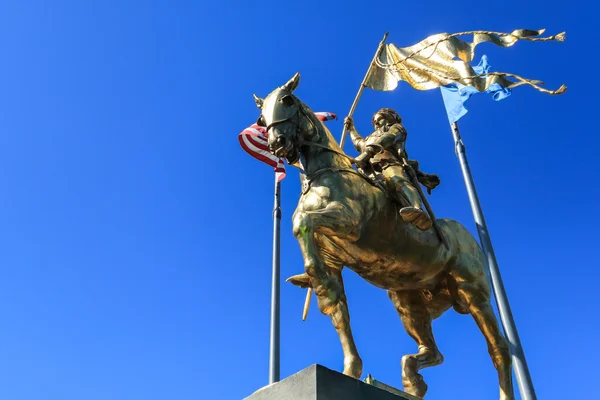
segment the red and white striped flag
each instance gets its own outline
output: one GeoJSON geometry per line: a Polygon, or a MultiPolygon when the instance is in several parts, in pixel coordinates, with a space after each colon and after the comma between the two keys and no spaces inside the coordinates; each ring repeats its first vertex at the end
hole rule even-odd
{"type": "Polygon", "coordinates": [[[277,157],[268,150],[267,128],[254,124],[243,130],[238,136],[241,147],[249,154],[255,158],[273,167],[276,174],[277,181],[281,181],[286,175],[285,168],[283,160],[277,157]]]}
{"type": "Polygon", "coordinates": [[[338,118],[336,114],[328,112],[316,112],[315,114],[319,120],[320,120],[323,122],[335,119],[337,120],[337,118],[338,118]]]}
{"type": "MultiPolygon", "coordinates": [[[[254,124],[240,132],[238,138],[241,146],[248,154],[274,168],[277,181],[281,181],[286,175],[285,166],[283,160],[277,157],[270,152],[268,148],[268,135],[265,127],[254,124]]],[[[328,112],[317,112],[315,114],[319,120],[324,122],[338,118],[335,114],[328,112]]]]}

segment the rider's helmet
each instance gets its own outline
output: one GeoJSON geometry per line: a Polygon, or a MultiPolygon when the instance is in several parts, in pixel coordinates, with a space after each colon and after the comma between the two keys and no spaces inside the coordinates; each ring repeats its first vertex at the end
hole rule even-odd
{"type": "Polygon", "coordinates": [[[388,108],[382,108],[373,115],[372,122],[374,128],[378,128],[381,123],[394,124],[401,123],[402,119],[396,111],[392,109],[388,108]]]}

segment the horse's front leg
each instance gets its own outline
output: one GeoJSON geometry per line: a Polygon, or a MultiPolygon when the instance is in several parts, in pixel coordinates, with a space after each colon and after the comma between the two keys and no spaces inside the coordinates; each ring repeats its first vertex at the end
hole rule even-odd
{"type": "Polygon", "coordinates": [[[320,233],[353,241],[357,239],[357,227],[353,224],[346,207],[337,202],[332,202],[320,210],[311,211],[297,210],[294,216],[293,225],[293,232],[299,243],[304,260],[305,271],[310,278],[311,284],[317,296],[320,311],[326,315],[331,313],[340,300],[342,293],[342,286],[337,278],[330,276],[330,269],[323,261],[318,253],[315,234],[320,233]]]}
{"type": "Polygon", "coordinates": [[[338,202],[332,202],[322,209],[309,211],[303,210],[297,210],[294,216],[293,225],[293,232],[299,243],[305,264],[305,271],[310,278],[311,284],[317,296],[319,308],[324,315],[329,315],[340,300],[342,293],[342,287],[340,281],[330,275],[330,269],[323,261],[318,252],[315,234],[319,233],[352,241],[357,241],[358,230],[351,217],[349,209],[338,202]]]}
{"type": "Polygon", "coordinates": [[[335,203],[331,203],[324,209],[319,211],[305,212],[297,212],[294,218],[294,233],[299,242],[305,262],[305,270],[310,279],[310,284],[314,289],[318,300],[319,308],[325,315],[329,314],[335,328],[338,333],[344,354],[344,374],[357,378],[362,375],[362,362],[355,345],[350,325],[350,320],[341,272],[341,266],[334,268],[325,264],[317,252],[315,241],[315,233],[333,234],[331,229],[335,229],[335,235],[343,237],[350,240],[355,239],[356,234],[353,227],[347,222],[351,219],[346,215],[344,207],[335,203]]]}
{"type": "Polygon", "coordinates": [[[344,290],[341,269],[331,269],[332,275],[339,283],[341,288],[341,296],[340,300],[333,310],[330,315],[331,319],[340,339],[344,356],[344,374],[358,379],[361,377],[363,365],[355,344],[352,333],[346,295],[344,290]]]}
{"type": "MultiPolygon", "coordinates": [[[[354,377],[358,379],[361,375],[362,371],[362,362],[355,345],[350,325],[350,318],[348,310],[347,300],[343,286],[342,267],[330,267],[331,275],[337,279],[341,287],[341,299],[334,308],[330,315],[333,324],[339,336],[344,355],[344,374],[354,377]]],[[[307,274],[300,274],[289,278],[287,281],[299,287],[303,288],[312,287],[310,280],[307,274]]]]}

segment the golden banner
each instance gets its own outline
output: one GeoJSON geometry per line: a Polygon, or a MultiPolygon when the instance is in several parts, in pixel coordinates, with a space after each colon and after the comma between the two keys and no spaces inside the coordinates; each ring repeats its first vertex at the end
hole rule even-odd
{"type": "Polygon", "coordinates": [[[444,33],[433,35],[410,47],[400,48],[393,44],[387,44],[383,47],[371,68],[369,76],[366,82],[366,86],[374,90],[385,91],[395,90],[399,81],[405,81],[417,90],[429,90],[455,82],[474,87],[479,91],[486,91],[491,84],[496,83],[508,88],[513,88],[525,84],[533,87],[540,91],[554,95],[564,93],[568,87],[562,85],[556,90],[549,90],[539,86],[543,82],[524,78],[515,74],[496,72],[478,75],[468,63],[474,60],[475,48],[480,43],[489,42],[501,47],[510,47],[519,40],[534,41],[565,41],[565,32],[547,37],[537,37],[545,32],[541,30],[516,30],[511,33],[507,33],[483,31],[474,31],[451,34],[444,33]],[[472,42],[467,42],[457,37],[472,35],[472,42]]]}

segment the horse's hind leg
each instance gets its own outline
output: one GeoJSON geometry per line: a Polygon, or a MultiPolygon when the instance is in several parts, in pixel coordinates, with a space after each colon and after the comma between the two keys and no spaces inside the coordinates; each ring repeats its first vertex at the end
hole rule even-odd
{"type": "Polygon", "coordinates": [[[459,285],[459,295],[468,306],[468,310],[486,339],[489,354],[498,373],[500,388],[500,400],[514,400],[514,393],[513,389],[510,352],[507,340],[503,336],[500,331],[495,315],[489,301],[489,296],[484,296],[486,294],[471,288],[476,286],[463,283],[459,285]]]}
{"type": "Polygon", "coordinates": [[[422,376],[418,371],[424,368],[441,364],[444,358],[438,349],[433,336],[432,327],[432,320],[421,291],[401,291],[395,292],[389,291],[388,293],[401,318],[406,331],[418,343],[418,354],[406,355],[402,358],[402,369],[403,383],[405,391],[420,398],[424,397],[427,390],[427,386],[422,376]]]}
{"type": "Polygon", "coordinates": [[[485,257],[476,241],[467,231],[464,227],[457,224],[453,228],[457,236],[461,250],[449,266],[447,282],[449,291],[454,301],[454,307],[458,312],[471,314],[485,338],[493,364],[498,373],[500,392],[500,400],[515,400],[513,388],[510,351],[507,340],[503,336],[500,330],[490,302],[491,295],[487,276],[485,272],[486,266],[485,257]]]}

